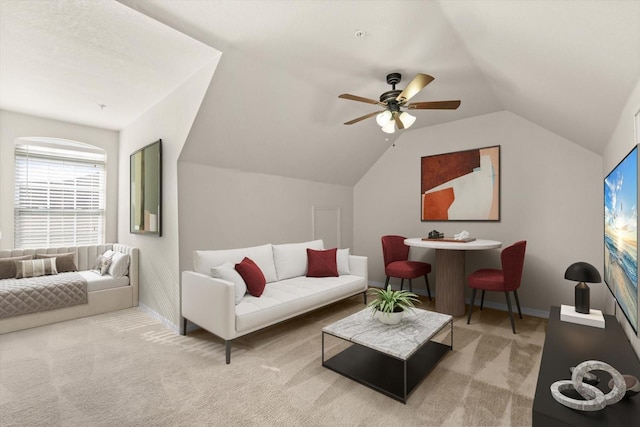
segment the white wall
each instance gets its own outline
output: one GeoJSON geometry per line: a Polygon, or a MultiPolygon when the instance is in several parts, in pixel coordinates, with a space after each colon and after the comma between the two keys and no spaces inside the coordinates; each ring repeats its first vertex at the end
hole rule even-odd
{"type": "MultiPolygon", "coordinates": [[[[518,292],[523,309],[531,314],[546,315],[551,305],[573,304],[575,283],[564,280],[565,269],[574,261],[585,261],[597,266],[602,266],[602,157],[511,113],[499,112],[435,126],[408,131],[383,155],[354,188],[354,244],[356,252],[369,257],[369,277],[372,282],[384,283],[384,270],[380,237],[385,234],[398,234],[410,237],[425,237],[433,228],[450,236],[465,229],[473,237],[503,241],[503,247],[521,239],[528,240],[522,287],[518,292]],[[420,157],[494,145],[501,145],[501,222],[420,222],[420,157]]],[[[499,250],[467,252],[467,275],[479,267],[500,268],[499,250]]],[[[592,308],[602,308],[605,285],[593,285],[591,293],[592,308]]],[[[435,250],[412,250],[412,258],[426,260],[435,268],[435,250]]],[[[488,293],[487,298],[502,306],[507,307],[503,294],[488,293]]],[[[423,281],[418,281],[413,290],[424,288],[423,281]]],[[[435,276],[432,271],[430,281],[434,290],[435,276]]]]}
{"type": "Polygon", "coordinates": [[[117,214],[118,206],[118,174],[119,164],[118,147],[119,143],[117,131],[108,130],[38,117],[4,110],[0,110],[0,232],[3,236],[0,240],[0,249],[12,249],[14,244],[14,178],[15,174],[14,147],[15,139],[23,137],[50,137],[71,140],[89,144],[105,149],[107,156],[106,229],[105,238],[106,242],[113,242],[117,241],[118,218],[117,214]]]}
{"type": "MultiPolygon", "coordinates": [[[[619,163],[634,146],[636,143],[638,136],[634,135],[634,114],[640,110],[640,79],[639,79],[627,102],[620,117],[618,124],[609,141],[604,152],[604,169],[602,179],[619,163]]],[[[640,340],[629,324],[621,310],[617,308],[616,313],[618,319],[630,340],[637,354],[640,356],[640,340]]],[[[616,306],[615,300],[607,290],[606,297],[606,301],[607,313],[612,314],[616,306]]]]}
{"type": "Polygon", "coordinates": [[[193,270],[192,251],[200,249],[221,249],[245,247],[269,243],[288,243],[312,240],[312,206],[340,207],[341,240],[340,247],[352,247],[353,223],[353,187],[314,182],[277,176],[246,172],[184,162],[179,162],[180,244],[181,270],[193,270]]]}
{"type": "Polygon", "coordinates": [[[140,287],[139,300],[141,305],[156,315],[177,332],[180,318],[179,293],[179,263],[178,196],[177,161],[197,113],[204,95],[214,73],[219,57],[195,73],[192,77],[130,125],[120,131],[120,160],[119,189],[121,194],[118,216],[118,239],[120,243],[131,245],[140,248],[140,287]],[[135,150],[162,138],[163,169],[162,174],[162,237],[156,237],[129,233],[129,188],[130,184],[129,157],[135,150]]]}

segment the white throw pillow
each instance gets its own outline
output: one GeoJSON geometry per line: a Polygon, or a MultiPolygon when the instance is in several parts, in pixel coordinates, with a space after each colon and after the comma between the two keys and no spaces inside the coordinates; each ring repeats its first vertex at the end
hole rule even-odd
{"type": "Polygon", "coordinates": [[[223,264],[217,267],[211,268],[211,275],[216,278],[231,282],[235,285],[235,304],[237,305],[242,299],[247,291],[247,286],[243,279],[240,275],[235,269],[235,265],[228,261],[223,264]]]}
{"type": "Polygon", "coordinates": [[[344,249],[338,249],[337,252],[336,257],[338,273],[340,275],[347,275],[351,274],[349,267],[349,256],[350,248],[344,249]]]}
{"type": "Polygon", "coordinates": [[[128,274],[129,260],[129,255],[124,254],[119,252],[115,252],[111,258],[111,263],[109,267],[108,272],[112,277],[117,278],[126,276],[128,274]]]}
{"type": "Polygon", "coordinates": [[[322,239],[308,242],[289,244],[273,245],[273,256],[278,280],[282,280],[295,277],[306,275],[308,266],[307,255],[306,249],[323,250],[324,246],[322,239]]]}

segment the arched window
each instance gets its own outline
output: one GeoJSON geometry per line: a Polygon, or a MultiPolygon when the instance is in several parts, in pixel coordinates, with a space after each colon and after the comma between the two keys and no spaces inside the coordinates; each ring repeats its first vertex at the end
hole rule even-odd
{"type": "Polygon", "coordinates": [[[106,154],[104,150],[88,144],[52,138],[19,138],[15,145],[15,207],[14,248],[27,248],[88,245],[104,243],[105,235],[106,154]]]}

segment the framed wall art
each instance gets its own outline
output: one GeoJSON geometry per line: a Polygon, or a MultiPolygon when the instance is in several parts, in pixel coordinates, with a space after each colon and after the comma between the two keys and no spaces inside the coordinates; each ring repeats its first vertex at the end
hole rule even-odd
{"type": "Polygon", "coordinates": [[[421,221],[500,221],[500,146],[487,147],[436,155],[421,157],[421,221]]]}

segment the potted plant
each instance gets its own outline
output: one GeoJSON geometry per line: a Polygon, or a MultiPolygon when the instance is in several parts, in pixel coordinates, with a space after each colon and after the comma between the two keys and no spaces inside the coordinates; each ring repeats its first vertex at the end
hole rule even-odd
{"type": "Polygon", "coordinates": [[[385,289],[371,289],[370,293],[376,297],[368,305],[372,310],[375,317],[381,322],[387,324],[396,324],[400,322],[404,312],[412,309],[414,305],[420,303],[417,295],[411,292],[402,290],[397,291],[393,291],[390,285],[385,289]]]}

